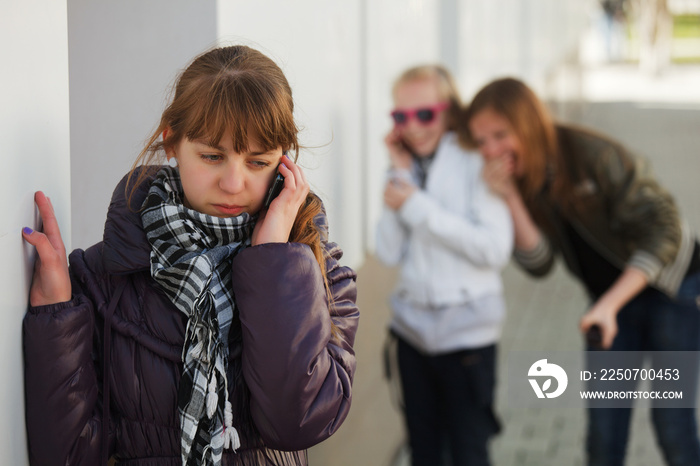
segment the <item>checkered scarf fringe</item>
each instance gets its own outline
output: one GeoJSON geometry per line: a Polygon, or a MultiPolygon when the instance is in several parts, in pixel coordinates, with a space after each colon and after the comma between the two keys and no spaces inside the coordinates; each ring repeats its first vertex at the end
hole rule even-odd
{"type": "Polygon", "coordinates": [[[188,317],[182,356],[184,368],[179,387],[178,400],[181,429],[181,450],[183,465],[220,465],[224,448],[230,448],[235,451],[240,445],[237,431],[232,425],[231,405],[228,399],[228,337],[235,310],[234,297],[230,286],[224,286],[231,282],[231,258],[249,244],[255,219],[245,213],[233,218],[220,218],[200,213],[184,206],[181,199],[182,187],[177,169],[165,166],[157,173],[142,208],[142,223],[151,247],[151,274],[178,309],[188,317]]]}

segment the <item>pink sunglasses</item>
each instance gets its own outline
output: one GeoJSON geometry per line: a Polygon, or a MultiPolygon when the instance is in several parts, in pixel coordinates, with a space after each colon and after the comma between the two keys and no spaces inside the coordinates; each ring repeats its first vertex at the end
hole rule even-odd
{"type": "Polygon", "coordinates": [[[425,125],[430,124],[435,118],[437,114],[449,108],[449,102],[442,102],[432,106],[410,109],[396,109],[391,112],[391,115],[396,125],[399,126],[407,124],[410,119],[414,117],[422,124],[425,125]]]}

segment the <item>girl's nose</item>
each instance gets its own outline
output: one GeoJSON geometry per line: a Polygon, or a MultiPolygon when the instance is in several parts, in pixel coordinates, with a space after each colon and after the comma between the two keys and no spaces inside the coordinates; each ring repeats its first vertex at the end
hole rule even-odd
{"type": "Polygon", "coordinates": [[[422,124],[419,121],[417,117],[413,116],[414,117],[409,118],[407,122],[405,123],[404,128],[403,127],[404,132],[414,132],[421,129],[422,124]]]}
{"type": "Polygon", "coordinates": [[[233,194],[243,191],[245,184],[245,176],[243,171],[240,167],[233,165],[225,167],[222,175],[219,181],[219,187],[225,192],[233,194]]]}

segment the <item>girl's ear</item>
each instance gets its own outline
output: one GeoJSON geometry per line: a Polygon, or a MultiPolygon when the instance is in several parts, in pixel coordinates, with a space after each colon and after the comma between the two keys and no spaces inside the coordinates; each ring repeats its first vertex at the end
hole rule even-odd
{"type": "MultiPolygon", "coordinates": [[[[163,148],[166,154],[168,160],[175,156],[175,152],[173,146],[169,144],[167,145],[163,145],[163,148]]],[[[167,127],[163,130],[162,135],[162,142],[166,141],[167,136],[170,131],[170,127],[167,127]]]]}

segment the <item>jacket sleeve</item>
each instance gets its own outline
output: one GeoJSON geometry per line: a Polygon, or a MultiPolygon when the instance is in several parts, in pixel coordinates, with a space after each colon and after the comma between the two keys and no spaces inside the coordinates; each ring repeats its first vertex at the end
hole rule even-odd
{"type": "Polygon", "coordinates": [[[242,325],[243,335],[242,369],[251,394],[251,413],[257,428],[268,447],[283,450],[299,450],[307,448],[327,438],[337,430],[348,414],[351,401],[351,387],[356,365],[353,347],[359,316],[356,301],[355,272],[339,265],[338,260],[342,254],[338,247],[328,242],[327,277],[333,298],[330,312],[321,270],[310,248],[300,243],[271,243],[246,248],[233,259],[233,287],[242,325]]]}
{"type": "Polygon", "coordinates": [[[554,254],[548,240],[544,234],[540,233],[540,242],[531,250],[514,249],[513,256],[517,264],[519,265],[529,274],[536,277],[541,277],[547,275],[551,270],[554,263],[554,254]]]}
{"type": "Polygon", "coordinates": [[[402,222],[397,212],[385,206],[384,207],[376,229],[376,238],[375,253],[378,259],[387,266],[394,266],[399,264],[402,260],[407,248],[409,232],[406,226],[402,222]]]}
{"type": "Polygon", "coordinates": [[[474,198],[471,212],[467,215],[459,215],[445,208],[425,191],[417,190],[407,199],[398,211],[400,218],[410,229],[412,234],[421,234],[458,254],[478,266],[501,268],[507,263],[511,255],[513,244],[513,230],[511,217],[503,201],[491,194],[478,175],[469,180],[474,185],[474,198]]]}
{"type": "Polygon", "coordinates": [[[32,308],[28,310],[23,322],[23,339],[27,434],[30,463],[34,465],[94,465],[99,463],[101,432],[101,414],[98,404],[98,388],[93,351],[93,338],[95,318],[93,304],[80,290],[78,285],[73,278],[73,299],[68,302],[32,308]]]}
{"type": "Polygon", "coordinates": [[[663,267],[674,260],[678,252],[682,234],[679,212],[671,195],[660,186],[654,178],[648,165],[644,159],[632,155],[617,145],[610,145],[596,160],[594,175],[608,204],[610,228],[635,246],[627,265],[641,270],[649,280],[654,280],[663,267]]]}

